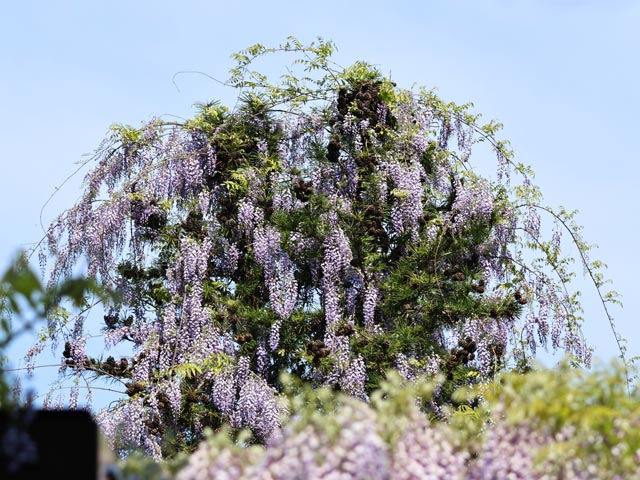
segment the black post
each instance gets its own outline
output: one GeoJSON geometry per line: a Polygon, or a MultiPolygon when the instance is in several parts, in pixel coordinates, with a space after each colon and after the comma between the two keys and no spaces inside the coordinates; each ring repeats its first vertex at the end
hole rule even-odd
{"type": "Polygon", "coordinates": [[[98,464],[97,426],[88,411],[80,410],[20,410],[13,412],[0,412],[0,479],[28,480],[62,478],[66,480],[75,479],[92,480],[97,478],[98,464]]]}

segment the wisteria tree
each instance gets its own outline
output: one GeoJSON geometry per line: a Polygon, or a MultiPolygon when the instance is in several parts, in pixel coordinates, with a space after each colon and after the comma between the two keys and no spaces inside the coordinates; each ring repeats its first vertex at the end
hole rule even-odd
{"type": "Polygon", "coordinates": [[[583,240],[570,212],[545,208],[529,168],[515,162],[507,143],[497,139],[498,123],[481,124],[468,105],[445,103],[430,90],[404,90],[364,62],[341,70],[330,61],[333,44],[320,40],[306,47],[292,38],[276,49],[256,45],[234,56],[237,63],[225,85],[238,90],[238,103],[231,109],[214,102],[201,105],[193,119],[181,122],[152,119],[139,128],[115,125],[94,158],[93,169],[86,175],[82,200],[53,221],[40,254],[54,285],[82,266],[89,277],[121,292],[121,302],[98,315],[88,308],[80,314],[50,316],[46,334],[30,353],[32,360],[47,342],[59,346],[64,364],[63,374],[86,386],[97,377],[121,384],[122,400],[99,414],[102,427],[117,449],[142,448],[157,458],[193,448],[207,427],[250,428],[255,442],[265,442],[277,429],[286,404],[280,401],[280,373],[284,371],[317,386],[329,386],[366,401],[392,367],[409,379],[425,373],[442,373],[447,380],[428,407],[435,417],[456,386],[486,380],[505,368],[525,369],[539,347],[566,351],[576,364],[589,364],[591,352],[581,333],[581,309],[572,285],[572,259],[561,254],[562,236],[573,243],[606,308],[616,295],[603,291],[602,263],[588,261],[589,246],[583,240]],[[293,55],[292,70],[274,83],[254,69],[255,61],[273,54],[293,55]],[[495,158],[496,175],[482,177],[473,169],[473,158],[495,158]],[[99,319],[106,350],[91,353],[85,346],[99,319]],[[107,348],[128,343],[131,354],[118,358],[108,355],[107,348]]]}

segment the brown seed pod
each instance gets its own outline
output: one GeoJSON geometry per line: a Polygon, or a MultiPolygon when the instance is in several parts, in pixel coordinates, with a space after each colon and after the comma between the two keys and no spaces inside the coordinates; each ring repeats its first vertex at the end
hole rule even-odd
{"type": "Polygon", "coordinates": [[[309,342],[307,346],[307,353],[311,355],[316,355],[316,353],[325,347],[325,345],[323,341],[319,340],[314,340],[310,342],[309,342]]]}
{"type": "Polygon", "coordinates": [[[323,348],[319,350],[316,355],[321,358],[327,357],[330,353],[330,350],[327,348],[323,348]]]}
{"type": "Polygon", "coordinates": [[[465,274],[462,272],[457,272],[453,274],[451,278],[455,281],[464,281],[466,278],[465,274]]]}
{"type": "Polygon", "coordinates": [[[125,392],[128,396],[132,397],[136,394],[140,392],[144,391],[145,387],[144,386],[141,382],[130,382],[125,384],[126,388],[125,392]]]}
{"type": "Polygon", "coordinates": [[[528,299],[527,296],[520,291],[519,290],[514,292],[514,297],[515,299],[519,304],[524,305],[528,303],[528,299]]]}
{"type": "Polygon", "coordinates": [[[246,333],[240,334],[237,337],[238,344],[239,343],[245,343],[250,341],[253,340],[253,336],[251,333],[247,332],[246,333]]]}
{"type": "Polygon", "coordinates": [[[472,290],[476,292],[477,293],[481,294],[485,292],[486,285],[484,280],[481,280],[477,283],[472,285],[472,290]]]}
{"type": "Polygon", "coordinates": [[[332,137],[329,142],[327,149],[327,158],[329,161],[334,163],[338,161],[341,145],[338,139],[334,137],[332,137]]]}
{"type": "Polygon", "coordinates": [[[352,325],[350,324],[342,324],[344,325],[340,325],[336,331],[336,335],[341,336],[348,336],[354,333],[354,329],[352,325]]]}
{"type": "Polygon", "coordinates": [[[71,345],[69,341],[65,342],[65,348],[63,352],[63,356],[68,359],[72,357],[71,350],[71,345]]]}

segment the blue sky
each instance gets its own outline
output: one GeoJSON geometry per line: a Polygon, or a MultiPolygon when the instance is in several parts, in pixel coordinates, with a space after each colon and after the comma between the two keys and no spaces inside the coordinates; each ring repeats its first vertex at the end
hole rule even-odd
{"type": "MultiPolygon", "coordinates": [[[[640,181],[636,120],[640,107],[640,0],[522,0],[322,1],[194,1],[25,1],[4,3],[0,15],[0,221],[0,267],[4,267],[18,248],[28,248],[41,238],[40,209],[55,190],[99,144],[110,124],[117,122],[137,125],[155,115],[191,116],[194,102],[220,98],[231,103],[230,93],[202,75],[179,75],[175,86],[171,78],[179,71],[196,70],[224,80],[231,65],[230,54],[258,42],[272,46],[293,35],[306,42],[318,36],[334,41],[339,49],[334,59],[344,67],[359,59],[375,64],[402,86],[421,85],[437,88],[444,100],[475,103],[474,111],[505,124],[502,136],[511,141],[517,160],[532,166],[548,205],[578,209],[585,238],[601,247],[591,256],[607,262],[614,287],[623,297],[624,309],[612,309],[621,335],[629,340],[629,355],[640,355],[636,312],[640,309],[636,273],[640,270],[637,249],[638,219],[636,194],[640,181]]],[[[605,361],[617,355],[615,340],[592,286],[582,280],[579,266],[577,288],[583,291],[586,337],[595,348],[595,357],[605,361]]],[[[82,174],[70,178],[41,213],[44,225],[79,197],[82,174]]],[[[55,377],[56,368],[38,369],[34,385],[41,391],[55,377]]],[[[24,338],[10,353],[15,364],[28,343],[24,338]]]]}

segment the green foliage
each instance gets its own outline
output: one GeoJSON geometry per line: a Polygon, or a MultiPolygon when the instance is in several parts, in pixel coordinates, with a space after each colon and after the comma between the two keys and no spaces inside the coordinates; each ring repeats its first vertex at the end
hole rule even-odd
{"type": "Polygon", "coordinates": [[[540,452],[542,458],[554,459],[557,474],[561,474],[563,461],[582,460],[585,465],[596,465],[599,472],[606,472],[606,478],[626,478],[632,472],[637,473],[640,445],[640,392],[636,389],[629,394],[625,366],[618,362],[613,362],[607,367],[600,366],[592,371],[587,371],[571,368],[568,361],[551,370],[542,369],[523,375],[512,373],[501,375],[499,380],[481,390],[487,401],[487,410],[494,409],[512,425],[531,421],[537,429],[549,431],[560,440],[540,452]]]}
{"type": "MultiPolygon", "coordinates": [[[[67,314],[67,310],[59,308],[62,303],[68,302],[72,308],[80,308],[86,306],[89,301],[101,301],[107,303],[115,300],[117,295],[102,288],[93,280],[80,277],[66,279],[54,287],[44,287],[38,276],[29,265],[27,257],[22,253],[12,263],[0,279],[0,368],[3,364],[4,353],[10,343],[20,335],[32,330],[37,324],[47,318],[64,318],[67,314]]],[[[10,407],[14,402],[9,396],[10,386],[4,370],[0,370],[0,408],[10,407]]]]}
{"type": "Polygon", "coordinates": [[[169,375],[178,375],[188,380],[203,374],[203,372],[208,371],[218,374],[226,367],[231,366],[232,359],[227,355],[221,353],[219,354],[215,354],[206,359],[202,364],[186,363],[177,365],[169,370],[169,375]]]}

